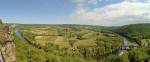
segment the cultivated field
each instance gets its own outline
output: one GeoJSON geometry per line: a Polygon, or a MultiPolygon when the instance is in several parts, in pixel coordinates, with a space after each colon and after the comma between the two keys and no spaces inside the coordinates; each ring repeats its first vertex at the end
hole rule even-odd
{"type": "MultiPolygon", "coordinates": [[[[82,26],[78,26],[66,27],[54,26],[52,27],[41,27],[37,28],[39,27],[34,27],[30,29],[25,30],[23,31],[30,32],[37,35],[35,38],[35,42],[38,44],[40,44],[44,46],[46,42],[47,43],[55,43],[53,44],[58,45],[63,48],[63,47],[70,48],[77,48],[79,46],[96,46],[97,44],[95,43],[97,38],[104,38],[108,36],[104,36],[105,33],[98,32],[87,29],[91,27],[85,27],[83,28],[82,26]],[[82,34],[82,36],[80,36],[84,39],[79,39],[77,38],[77,34],[82,34]],[[73,40],[74,42],[73,41],[73,46],[71,46],[69,40],[73,40]]],[[[112,34],[107,34],[107,35],[111,36],[115,36],[112,34]]],[[[99,41],[99,42],[104,43],[103,41],[99,41]]]]}

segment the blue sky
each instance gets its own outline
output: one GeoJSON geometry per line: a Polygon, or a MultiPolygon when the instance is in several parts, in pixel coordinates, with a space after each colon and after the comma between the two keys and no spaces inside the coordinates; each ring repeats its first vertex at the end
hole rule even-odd
{"type": "Polygon", "coordinates": [[[150,0],[0,0],[0,9],[1,7],[0,13],[0,17],[3,21],[5,23],[24,23],[26,24],[30,23],[39,24],[84,24],[93,25],[112,26],[117,26],[135,23],[150,23],[150,0]]]}

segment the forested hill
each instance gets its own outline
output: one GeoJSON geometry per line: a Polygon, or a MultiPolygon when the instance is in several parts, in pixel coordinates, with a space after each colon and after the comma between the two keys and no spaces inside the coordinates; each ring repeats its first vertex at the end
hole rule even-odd
{"type": "Polygon", "coordinates": [[[117,32],[117,33],[130,38],[136,41],[140,44],[142,43],[140,42],[144,39],[150,39],[150,23],[145,23],[141,24],[136,24],[126,25],[119,28],[114,31],[117,32]]]}
{"type": "Polygon", "coordinates": [[[146,24],[137,24],[127,25],[120,27],[117,31],[119,32],[117,33],[124,34],[130,34],[143,33],[149,33],[150,31],[150,24],[148,23],[144,23],[146,24]]]}

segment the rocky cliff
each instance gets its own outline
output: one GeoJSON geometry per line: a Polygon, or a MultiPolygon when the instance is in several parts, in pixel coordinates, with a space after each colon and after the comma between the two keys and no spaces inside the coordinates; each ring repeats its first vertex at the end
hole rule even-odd
{"type": "Polygon", "coordinates": [[[12,36],[9,32],[9,26],[7,26],[0,24],[0,60],[3,62],[14,62],[16,58],[15,53],[15,46],[13,42],[13,34],[12,36]]]}

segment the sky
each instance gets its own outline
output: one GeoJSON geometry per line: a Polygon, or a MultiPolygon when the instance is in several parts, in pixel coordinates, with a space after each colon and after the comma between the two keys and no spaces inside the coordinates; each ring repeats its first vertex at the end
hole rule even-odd
{"type": "Polygon", "coordinates": [[[121,26],[129,24],[142,23],[150,23],[150,0],[0,0],[0,19],[2,19],[3,23],[13,23],[32,24],[79,24],[92,25],[111,26],[121,26]]]}

